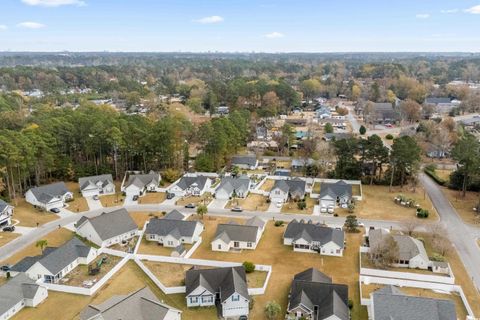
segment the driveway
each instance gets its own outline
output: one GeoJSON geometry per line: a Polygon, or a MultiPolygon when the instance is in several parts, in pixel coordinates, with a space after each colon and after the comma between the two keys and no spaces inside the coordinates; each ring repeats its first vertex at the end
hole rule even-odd
{"type": "Polygon", "coordinates": [[[94,200],[93,197],[85,197],[85,198],[90,209],[91,210],[99,209],[103,208],[103,207],[100,200],[94,200]]]}
{"type": "Polygon", "coordinates": [[[209,209],[214,209],[212,210],[219,209],[224,209],[224,208],[228,202],[228,200],[215,199],[214,198],[208,206],[209,209]]]}
{"type": "Polygon", "coordinates": [[[136,201],[134,201],[132,196],[126,196],[124,201],[124,205],[138,205],[138,200],[136,201]]]}
{"type": "Polygon", "coordinates": [[[282,208],[282,206],[278,207],[276,203],[272,202],[271,202],[267,211],[267,212],[272,213],[280,213],[282,208]]]}

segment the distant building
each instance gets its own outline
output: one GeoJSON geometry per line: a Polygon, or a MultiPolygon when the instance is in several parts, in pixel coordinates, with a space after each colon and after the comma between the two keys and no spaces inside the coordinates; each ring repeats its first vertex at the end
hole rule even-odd
{"type": "Polygon", "coordinates": [[[395,123],[400,120],[400,115],[392,103],[373,103],[372,108],[370,112],[366,117],[370,123],[381,124],[395,123]]]}
{"type": "Polygon", "coordinates": [[[55,208],[60,208],[64,207],[65,203],[73,198],[73,193],[68,190],[64,182],[55,183],[32,188],[27,191],[25,195],[26,202],[43,209],[48,211],[55,208]]]}
{"type": "Polygon", "coordinates": [[[83,197],[88,197],[115,193],[115,185],[111,174],[105,174],[103,175],[92,176],[79,178],[80,191],[83,197]]]}
{"type": "Polygon", "coordinates": [[[229,107],[225,106],[219,106],[217,109],[217,113],[221,115],[228,115],[229,113],[229,107]]]}
{"type": "Polygon", "coordinates": [[[159,186],[161,179],[160,174],[152,171],[147,174],[130,174],[126,183],[122,184],[121,190],[125,193],[127,197],[140,196],[144,195],[147,192],[156,192],[159,186]]]}
{"type": "Polygon", "coordinates": [[[184,175],[177,183],[169,187],[168,191],[178,196],[199,196],[203,195],[206,190],[210,188],[211,184],[211,179],[205,176],[199,175],[184,175]]]}
{"type": "Polygon", "coordinates": [[[232,158],[231,165],[239,167],[241,169],[255,170],[258,166],[258,160],[257,160],[255,155],[237,155],[232,158]]]}

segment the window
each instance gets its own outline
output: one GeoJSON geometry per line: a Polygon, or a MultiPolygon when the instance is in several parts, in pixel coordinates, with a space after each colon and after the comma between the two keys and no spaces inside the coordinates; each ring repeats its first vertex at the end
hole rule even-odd
{"type": "Polygon", "coordinates": [[[213,296],[209,295],[210,296],[203,296],[202,299],[202,303],[212,303],[213,301],[213,296]]]}
{"type": "Polygon", "coordinates": [[[173,246],[173,244],[174,246],[173,241],[168,241],[168,245],[171,246],[173,246]]]}
{"type": "Polygon", "coordinates": [[[222,248],[221,244],[218,244],[218,249],[221,250],[222,248]]]}
{"type": "Polygon", "coordinates": [[[239,301],[240,300],[240,296],[237,294],[232,296],[232,301],[239,301]]]}
{"type": "Polygon", "coordinates": [[[248,248],[252,248],[252,243],[250,242],[248,242],[247,245],[248,248]]]}
{"type": "Polygon", "coordinates": [[[190,303],[198,303],[198,297],[190,297],[190,303]]]}
{"type": "Polygon", "coordinates": [[[149,239],[154,240],[155,239],[155,235],[151,234],[149,235],[149,239]]]}

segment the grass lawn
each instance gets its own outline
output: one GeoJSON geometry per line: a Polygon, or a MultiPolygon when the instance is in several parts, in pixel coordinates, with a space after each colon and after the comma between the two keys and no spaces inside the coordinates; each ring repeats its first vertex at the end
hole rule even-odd
{"type": "Polygon", "coordinates": [[[129,213],[131,217],[135,222],[138,225],[139,229],[142,229],[145,223],[154,217],[163,217],[163,214],[160,212],[148,212],[142,211],[144,212],[129,212],[129,213]]]}
{"type": "MultiPolygon", "coordinates": [[[[41,239],[47,240],[48,246],[53,247],[57,247],[61,245],[69,240],[73,238],[74,234],[73,232],[64,228],[62,228],[54,231],[49,234],[41,239]]],[[[27,256],[34,256],[42,254],[40,248],[35,247],[35,243],[33,243],[4,261],[4,263],[14,264],[22,259],[27,256]]]]}
{"type": "Polygon", "coordinates": [[[315,182],[312,188],[312,192],[315,193],[319,194],[321,189],[321,183],[317,182],[315,182]]]}
{"type": "Polygon", "coordinates": [[[74,319],[78,319],[81,311],[89,304],[100,304],[116,295],[124,295],[132,292],[147,286],[153,291],[159,300],[173,307],[183,311],[182,316],[183,319],[189,319],[212,320],[217,319],[216,314],[216,309],[212,308],[197,309],[199,308],[189,309],[186,308],[185,296],[182,294],[166,295],[159,289],[154,284],[133,261],[130,261],[92,297],[49,291],[49,297],[41,304],[35,308],[25,308],[13,319],[18,320],[43,319],[55,320],[74,319]],[[58,310],[61,305],[61,312],[52,312],[52,310],[58,310]]]}
{"type": "Polygon", "coordinates": [[[207,205],[208,205],[213,198],[211,194],[211,193],[206,192],[201,196],[196,196],[182,197],[181,199],[177,200],[176,205],[184,206],[190,203],[192,203],[198,205],[202,204],[207,205]]]}
{"type": "Polygon", "coordinates": [[[116,256],[102,254],[94,260],[91,264],[96,265],[98,261],[104,257],[107,257],[107,261],[102,264],[100,271],[97,275],[89,275],[87,265],[80,265],[70,272],[66,277],[69,281],[61,282],[61,284],[65,284],[70,286],[74,286],[81,287],[84,281],[90,281],[99,280],[109,272],[114,266],[120,262],[121,258],[116,256]]]}
{"type": "Polygon", "coordinates": [[[7,232],[0,232],[0,247],[5,245],[16,238],[20,236],[21,235],[17,233],[7,232]]]}
{"type": "Polygon", "coordinates": [[[291,163],[293,163],[289,160],[277,160],[275,163],[276,167],[279,168],[286,169],[290,169],[291,167],[291,163]]]}
{"type": "Polygon", "coordinates": [[[264,183],[261,185],[260,190],[265,191],[266,191],[270,192],[275,182],[275,180],[271,179],[266,179],[264,183]]]}
{"type": "Polygon", "coordinates": [[[450,202],[464,222],[471,224],[480,224],[480,215],[476,214],[473,209],[477,204],[479,200],[479,193],[475,192],[467,192],[465,196],[466,197],[462,197],[462,191],[454,190],[443,187],[442,189],[444,193],[450,202]]]}
{"type": "Polygon", "coordinates": [[[225,207],[226,209],[230,209],[233,207],[240,206],[243,210],[250,211],[265,211],[268,209],[269,205],[267,202],[267,198],[263,196],[258,194],[254,194],[250,193],[245,199],[241,199],[239,198],[232,200],[228,201],[227,205],[225,207]]]}
{"type": "Polygon", "coordinates": [[[73,201],[67,202],[68,207],[67,209],[73,212],[79,212],[88,211],[89,207],[87,202],[80,192],[78,183],[74,182],[67,182],[65,183],[67,187],[73,194],[73,201]]]}
{"type": "Polygon", "coordinates": [[[124,197],[121,192],[118,192],[114,194],[100,196],[99,198],[103,207],[110,207],[115,206],[122,205],[123,201],[124,201],[124,197]]]}
{"type": "Polygon", "coordinates": [[[268,273],[269,272],[259,271],[255,271],[251,273],[247,273],[247,284],[249,288],[262,288],[265,283],[268,273]]]}
{"type": "Polygon", "coordinates": [[[302,210],[298,208],[298,203],[291,200],[282,205],[281,211],[282,213],[301,214],[312,214],[315,204],[317,204],[317,200],[313,199],[308,196],[305,197],[306,204],[306,208],[302,210]]]}
{"type": "MultiPolygon", "coordinates": [[[[331,257],[314,254],[293,252],[291,247],[283,245],[282,237],[286,227],[275,227],[272,222],[269,222],[256,250],[243,250],[241,254],[230,252],[217,252],[211,251],[210,243],[214,236],[217,224],[227,222],[231,219],[222,218],[214,220],[204,219],[206,229],[202,235],[203,241],[191,258],[208,259],[239,262],[250,261],[256,264],[272,265],[273,270],[266,294],[254,297],[255,302],[249,317],[253,319],[264,319],[264,308],[267,302],[273,300],[277,301],[282,306],[282,313],[286,311],[289,288],[294,275],[309,268],[314,267],[332,277],[335,283],[341,283],[349,285],[349,296],[354,302],[355,306],[352,311],[352,319],[367,320],[367,309],[360,306],[359,288],[358,284],[359,272],[359,247],[362,242],[362,233],[347,234],[346,239],[349,247],[344,253],[344,257],[331,257]]],[[[285,314],[281,314],[278,319],[282,319],[285,314]]]]}
{"type": "Polygon", "coordinates": [[[435,173],[436,173],[438,177],[446,181],[449,181],[450,177],[450,175],[453,171],[452,170],[442,169],[435,169],[435,173]]]}
{"type": "MultiPolygon", "coordinates": [[[[394,198],[400,194],[408,198],[412,198],[423,208],[429,210],[430,214],[428,218],[419,220],[419,221],[433,221],[438,220],[438,216],[428,196],[421,187],[417,187],[415,194],[409,187],[405,187],[401,191],[399,187],[392,188],[393,192],[389,192],[389,186],[366,185],[362,185],[363,195],[363,201],[356,201],[356,207],[354,213],[358,218],[382,220],[396,220],[394,221],[408,220],[415,217],[415,208],[407,208],[397,204],[394,202],[394,198]]],[[[341,216],[345,216],[349,214],[347,210],[336,210],[335,213],[337,213],[341,216]]]]}
{"type": "MultiPolygon", "coordinates": [[[[158,242],[152,241],[148,241],[143,238],[139,247],[138,253],[141,254],[157,255],[162,256],[170,256],[174,248],[168,247],[164,247],[163,245],[159,245],[158,242]]],[[[185,249],[188,251],[193,245],[191,244],[184,244],[185,249]]]]}
{"type": "Polygon", "coordinates": [[[164,192],[150,192],[148,193],[147,193],[143,196],[139,198],[138,203],[141,204],[158,204],[163,202],[166,198],[166,193],[164,192]]]}
{"type": "Polygon", "coordinates": [[[59,219],[58,216],[50,212],[42,211],[33,207],[32,205],[26,202],[24,198],[19,198],[11,204],[15,206],[13,216],[12,218],[19,221],[19,226],[32,227],[36,227],[37,223],[40,225],[59,219]]]}

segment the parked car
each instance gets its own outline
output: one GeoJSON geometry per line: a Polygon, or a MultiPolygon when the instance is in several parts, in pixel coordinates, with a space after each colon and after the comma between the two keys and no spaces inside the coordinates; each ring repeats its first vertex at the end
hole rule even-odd
{"type": "Polygon", "coordinates": [[[174,193],[169,193],[169,191],[166,195],[166,199],[172,199],[176,196],[175,195],[174,193]]]}
{"type": "Polygon", "coordinates": [[[320,210],[321,213],[327,213],[327,207],[321,207],[320,210]]]}
{"type": "Polygon", "coordinates": [[[7,226],[3,227],[2,231],[3,230],[5,232],[11,232],[15,231],[15,226],[11,225],[13,226],[7,226]]]}
{"type": "Polygon", "coordinates": [[[10,265],[4,265],[0,267],[0,271],[1,271],[5,272],[10,271],[12,266],[10,265]]]}
{"type": "Polygon", "coordinates": [[[134,195],[132,199],[133,201],[137,201],[139,198],[139,196],[138,195],[134,195]]]}
{"type": "Polygon", "coordinates": [[[194,209],[195,208],[195,204],[191,203],[190,203],[186,205],[185,204],[185,208],[194,209]]]}
{"type": "Polygon", "coordinates": [[[97,195],[95,195],[91,198],[94,200],[99,200],[99,196],[97,195]]]}
{"type": "Polygon", "coordinates": [[[53,208],[49,210],[52,212],[55,213],[60,213],[60,209],[58,208],[53,208]]]}
{"type": "Polygon", "coordinates": [[[233,212],[241,212],[244,210],[240,207],[234,207],[230,210],[233,212]]]}
{"type": "Polygon", "coordinates": [[[248,316],[244,315],[243,315],[239,317],[239,320],[248,320],[248,316]]]}
{"type": "Polygon", "coordinates": [[[332,214],[333,212],[334,214],[334,206],[328,206],[327,208],[327,212],[332,214]]]}
{"type": "Polygon", "coordinates": [[[277,209],[278,208],[281,208],[283,204],[283,202],[282,201],[278,201],[276,204],[277,209]]]}

